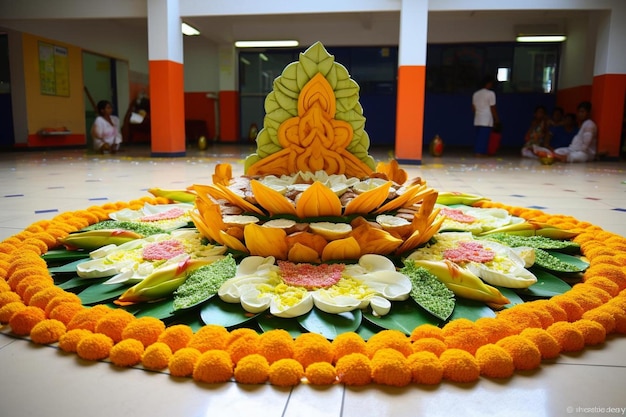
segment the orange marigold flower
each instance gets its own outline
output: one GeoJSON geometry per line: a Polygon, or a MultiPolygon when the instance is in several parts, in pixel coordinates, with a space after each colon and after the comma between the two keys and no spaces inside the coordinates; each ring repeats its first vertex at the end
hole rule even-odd
{"type": "Polygon", "coordinates": [[[75,330],[70,330],[63,334],[59,339],[59,348],[64,351],[67,352],[75,353],[77,350],[78,343],[82,340],[88,335],[93,334],[91,331],[84,329],[73,329],[75,330]]]}
{"type": "Polygon", "coordinates": [[[45,251],[45,250],[42,251],[39,245],[35,245],[35,244],[30,243],[28,244],[22,244],[19,249],[20,251],[24,251],[31,252],[39,256],[46,252],[45,251]]]}
{"type": "Polygon", "coordinates": [[[349,354],[356,353],[366,354],[367,350],[366,343],[361,336],[354,332],[347,332],[339,335],[331,342],[333,347],[334,355],[333,363],[336,363],[340,358],[349,354]]]}
{"type": "Polygon", "coordinates": [[[620,291],[626,288],[626,274],[621,267],[613,265],[607,264],[602,264],[598,265],[592,265],[585,271],[585,275],[587,279],[595,276],[600,276],[608,279],[612,281],[618,285],[620,291]]]}
{"type": "Polygon", "coordinates": [[[178,324],[166,328],[159,336],[157,340],[160,342],[166,343],[174,353],[183,348],[186,347],[189,342],[193,336],[193,330],[187,325],[182,324],[178,324]]]}
{"type": "Polygon", "coordinates": [[[305,376],[310,384],[315,385],[329,385],[334,384],[337,380],[336,371],[334,367],[331,363],[327,362],[317,362],[313,363],[306,367],[305,376]]]}
{"type": "Polygon", "coordinates": [[[304,333],[297,337],[294,342],[294,351],[293,358],[301,363],[305,370],[310,364],[318,362],[326,362],[331,363],[334,357],[334,353],[330,342],[326,338],[319,334],[315,333],[304,333]]]}
{"type": "Polygon", "coordinates": [[[146,368],[152,370],[161,370],[166,368],[172,356],[173,356],[171,348],[166,343],[160,342],[155,342],[146,348],[141,358],[142,365],[146,368]]]}
{"type": "Polygon", "coordinates": [[[236,364],[234,372],[234,377],[237,382],[244,384],[261,384],[266,382],[269,378],[269,371],[270,367],[269,363],[265,357],[259,354],[251,354],[240,359],[236,364]]]}
{"type": "Polygon", "coordinates": [[[587,312],[583,314],[582,319],[586,320],[590,320],[595,322],[601,325],[604,329],[606,334],[610,334],[615,328],[615,318],[609,313],[596,308],[587,312]]]}
{"type": "Polygon", "coordinates": [[[294,342],[292,337],[287,331],[280,329],[274,329],[260,335],[258,341],[258,353],[265,357],[270,364],[282,359],[293,358],[294,346],[294,342]]]}
{"type": "Polygon", "coordinates": [[[30,265],[26,266],[17,268],[14,272],[7,271],[7,274],[9,274],[9,279],[6,281],[14,292],[17,288],[18,284],[24,279],[30,276],[41,276],[45,279],[46,276],[50,282],[53,283],[52,279],[47,272],[47,270],[44,270],[45,266],[31,266],[30,265]]]}
{"type": "Polygon", "coordinates": [[[372,376],[373,381],[379,384],[400,387],[408,385],[411,381],[412,376],[411,371],[407,365],[406,357],[400,352],[391,348],[384,348],[376,351],[376,352],[371,360],[372,376]]]}
{"type": "Polygon", "coordinates": [[[521,308],[521,304],[517,306],[500,311],[497,315],[498,319],[509,321],[514,327],[517,334],[523,330],[523,329],[532,327],[541,328],[543,324],[537,314],[535,314],[533,310],[528,308],[521,308]]]}
{"type": "Polygon", "coordinates": [[[122,367],[128,367],[133,366],[141,362],[141,359],[144,352],[144,347],[142,343],[135,339],[125,339],[114,345],[110,350],[109,358],[114,365],[122,367]]]}
{"type": "Polygon", "coordinates": [[[22,301],[21,297],[16,293],[12,292],[4,292],[0,293],[0,308],[10,303],[19,301],[20,302],[22,301]]]}
{"type": "Polygon", "coordinates": [[[580,305],[585,312],[597,307],[603,304],[602,300],[590,293],[586,292],[571,290],[563,295],[570,298],[580,305]]]}
{"type": "Polygon", "coordinates": [[[613,331],[617,333],[622,334],[626,333],[626,312],[622,309],[614,305],[608,304],[600,307],[595,310],[602,312],[608,313],[612,316],[614,323],[614,327],[613,331]]]}
{"type": "Polygon", "coordinates": [[[27,247],[33,246],[37,248],[37,252],[40,254],[46,253],[48,250],[48,246],[45,242],[40,239],[36,237],[31,237],[24,240],[24,246],[29,246],[27,247]]]}
{"type": "Polygon", "coordinates": [[[407,359],[407,365],[411,372],[412,378],[412,382],[419,384],[431,385],[435,385],[441,382],[443,375],[443,366],[440,360],[434,353],[427,351],[421,351],[411,354],[407,359]]]}
{"type": "Polygon", "coordinates": [[[9,324],[13,333],[20,336],[28,335],[35,325],[45,319],[45,313],[40,308],[28,306],[27,307],[18,311],[12,315],[9,321],[9,324]]]}
{"type": "Polygon", "coordinates": [[[377,351],[381,349],[390,348],[397,350],[406,357],[413,353],[412,345],[410,339],[403,333],[397,330],[384,330],[372,336],[366,343],[367,353],[371,359],[377,351]]]}
{"type": "Polygon", "coordinates": [[[596,297],[600,300],[600,306],[606,303],[614,297],[610,293],[603,289],[586,283],[579,283],[574,286],[573,289],[574,292],[580,292],[584,294],[590,294],[596,297]]]}
{"type": "Polygon", "coordinates": [[[585,345],[584,335],[570,322],[556,322],[547,329],[546,329],[556,340],[561,348],[561,352],[572,352],[582,350],[585,345]]]}
{"type": "Polygon", "coordinates": [[[9,254],[13,252],[17,247],[14,245],[5,241],[0,243],[0,253],[5,253],[9,254]]]}
{"type": "Polygon", "coordinates": [[[258,353],[257,343],[258,343],[259,336],[256,332],[252,330],[252,334],[242,334],[232,340],[232,332],[231,335],[231,340],[227,348],[227,350],[231,357],[233,363],[237,364],[241,359],[245,357],[253,354],[258,353]]]}
{"type": "Polygon", "coordinates": [[[228,332],[224,327],[216,325],[205,325],[196,332],[186,346],[195,348],[202,352],[205,352],[209,350],[226,350],[230,336],[228,332]]]}
{"type": "Polygon", "coordinates": [[[191,376],[193,372],[196,363],[202,354],[200,351],[194,348],[189,348],[185,347],[178,350],[173,354],[168,364],[169,369],[171,376],[182,377],[191,376]]]}
{"type": "Polygon", "coordinates": [[[584,252],[586,257],[590,259],[594,259],[600,257],[610,257],[614,256],[617,252],[615,248],[611,248],[603,245],[598,245],[592,247],[586,248],[584,252]]]}
{"type": "Polygon", "coordinates": [[[438,358],[449,346],[443,341],[436,338],[430,337],[428,338],[421,338],[413,342],[412,346],[415,353],[420,352],[428,352],[433,353],[438,358]]]}
{"type": "Polygon", "coordinates": [[[87,210],[79,210],[74,213],[75,216],[85,219],[89,224],[94,224],[99,222],[99,218],[94,214],[87,210]]]}
{"type": "Polygon", "coordinates": [[[584,312],[581,306],[574,300],[570,298],[563,295],[558,295],[551,298],[550,301],[551,303],[555,303],[565,311],[567,315],[567,319],[569,322],[573,322],[581,318],[584,312]]]}
{"type": "Polygon", "coordinates": [[[439,358],[443,366],[443,378],[455,382],[472,382],[477,380],[480,375],[480,366],[474,356],[465,350],[459,349],[447,349],[439,358]]]}
{"type": "Polygon", "coordinates": [[[58,342],[60,337],[65,334],[66,330],[65,324],[57,320],[51,319],[46,319],[36,324],[31,330],[30,337],[33,342],[40,344],[49,344],[58,342]]]}
{"type": "Polygon", "coordinates": [[[159,336],[165,329],[165,324],[159,319],[152,317],[142,317],[130,321],[122,331],[122,339],[126,339],[131,338],[139,340],[145,347],[157,341],[159,336]]]}
{"type": "Polygon", "coordinates": [[[53,283],[47,282],[40,282],[32,285],[25,289],[21,295],[22,298],[25,304],[30,305],[31,298],[41,291],[45,289],[51,288],[55,288],[53,283]]]}
{"type": "Polygon", "coordinates": [[[508,378],[512,376],[515,370],[515,367],[513,359],[509,353],[503,348],[495,344],[486,344],[478,349],[475,356],[480,368],[481,375],[491,378],[508,378]]]}
{"type": "Polygon", "coordinates": [[[70,330],[80,328],[89,330],[94,333],[96,324],[101,318],[112,311],[112,309],[106,306],[102,305],[97,305],[90,308],[85,308],[77,312],[67,325],[67,329],[70,330]]]}
{"type": "Polygon", "coordinates": [[[359,353],[353,353],[340,357],[335,366],[338,379],[339,382],[349,386],[360,386],[369,384],[372,380],[371,373],[372,371],[370,359],[365,354],[359,353]]]}
{"type": "Polygon", "coordinates": [[[504,349],[512,358],[516,369],[521,370],[529,370],[537,368],[540,365],[542,357],[541,353],[535,344],[526,338],[519,335],[514,335],[502,339],[495,344],[504,349]]]}
{"type": "Polygon", "coordinates": [[[483,317],[475,321],[476,326],[485,337],[488,343],[494,343],[503,338],[512,335],[517,334],[516,326],[508,320],[503,320],[496,317],[483,317]]]}
{"type": "Polygon", "coordinates": [[[24,278],[19,281],[16,285],[14,291],[16,293],[22,297],[27,290],[32,293],[44,288],[52,287],[53,283],[51,277],[41,274],[37,275],[31,275],[24,278]]]}
{"type": "Polygon", "coordinates": [[[61,304],[66,303],[70,303],[81,304],[81,300],[76,294],[68,292],[64,292],[59,294],[54,297],[46,304],[45,309],[46,316],[50,317],[49,316],[54,308],[61,304]]]}
{"type": "Polygon", "coordinates": [[[445,336],[441,333],[443,332],[441,328],[431,324],[423,324],[413,329],[409,339],[414,342],[415,341],[422,338],[435,338],[443,341],[445,336]]]}
{"type": "Polygon", "coordinates": [[[606,336],[606,331],[604,327],[598,322],[583,318],[572,324],[583,334],[586,345],[596,345],[604,343],[606,336]]]}
{"type": "Polygon", "coordinates": [[[16,301],[9,303],[0,308],[0,323],[4,324],[8,323],[13,315],[18,312],[26,308],[26,306],[23,302],[19,301],[16,301]]]}
{"type": "Polygon", "coordinates": [[[479,347],[489,342],[483,333],[474,325],[474,329],[462,329],[453,334],[446,336],[445,341],[448,348],[461,349],[466,351],[473,355],[479,347]]]}
{"type": "Polygon", "coordinates": [[[614,255],[596,255],[598,256],[594,256],[591,260],[591,265],[608,264],[610,265],[621,266],[617,259],[616,260],[614,255]]]}
{"type": "Polygon", "coordinates": [[[294,359],[287,358],[278,360],[270,365],[269,372],[269,381],[272,385],[281,386],[294,386],[300,383],[304,374],[304,370],[301,364],[294,359]]]}
{"type": "Polygon", "coordinates": [[[0,292],[10,292],[11,290],[10,286],[8,284],[5,280],[1,278],[2,276],[2,269],[0,269],[0,292]]]}
{"type": "Polygon", "coordinates": [[[255,330],[248,328],[239,328],[231,331],[230,330],[228,344],[229,346],[236,341],[241,338],[245,338],[249,337],[256,338],[260,335],[255,330]]]}
{"type": "Polygon", "coordinates": [[[607,278],[599,276],[594,276],[587,279],[583,278],[586,285],[593,286],[593,287],[600,288],[608,293],[611,297],[615,297],[620,292],[619,287],[616,283],[612,281],[607,278]]]}
{"type": "Polygon", "coordinates": [[[46,250],[50,249],[56,246],[57,246],[57,241],[56,237],[46,231],[42,231],[35,234],[32,239],[37,239],[42,242],[46,245],[46,250]]]}
{"type": "Polygon", "coordinates": [[[120,342],[123,338],[122,335],[124,330],[128,324],[137,319],[130,313],[121,309],[116,309],[100,318],[96,323],[94,329],[95,332],[104,334],[108,336],[116,343],[120,342]]]}
{"type": "Polygon", "coordinates": [[[108,357],[113,346],[113,340],[108,336],[98,333],[93,333],[85,336],[79,341],[76,347],[76,354],[83,359],[94,361],[104,359],[108,357]]]}
{"type": "Polygon", "coordinates": [[[58,320],[63,322],[67,327],[71,321],[77,314],[85,309],[81,304],[70,302],[66,302],[58,305],[52,309],[48,315],[49,318],[58,320]]]}
{"type": "Polygon", "coordinates": [[[444,336],[444,340],[448,348],[460,349],[465,350],[472,354],[474,354],[477,348],[487,343],[487,340],[485,336],[479,329],[475,323],[467,319],[458,319],[447,323],[442,330],[442,335],[444,336]]]}
{"type": "Polygon", "coordinates": [[[45,311],[47,304],[55,297],[66,292],[60,288],[55,286],[51,286],[43,289],[35,293],[30,299],[28,304],[31,306],[37,307],[45,311]]]}
{"type": "Polygon", "coordinates": [[[531,329],[526,329],[519,335],[534,343],[539,350],[543,359],[554,359],[560,355],[561,347],[557,341],[547,330],[536,328],[529,328],[531,329]]]}

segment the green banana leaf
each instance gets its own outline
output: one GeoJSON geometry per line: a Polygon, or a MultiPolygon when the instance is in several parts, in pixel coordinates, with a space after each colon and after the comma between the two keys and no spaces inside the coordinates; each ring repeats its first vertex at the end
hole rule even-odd
{"type": "Polygon", "coordinates": [[[355,310],[350,312],[346,312],[338,314],[332,314],[324,312],[314,307],[310,312],[297,318],[300,325],[309,332],[318,333],[330,340],[334,340],[339,335],[343,333],[355,331],[360,325],[362,318],[361,310],[355,310]]]}
{"type": "Polygon", "coordinates": [[[365,341],[369,340],[373,336],[379,332],[380,332],[382,328],[366,320],[362,320],[361,324],[356,331],[356,335],[357,334],[365,341]]]}
{"type": "Polygon", "coordinates": [[[414,328],[424,324],[440,325],[440,321],[417,305],[411,298],[409,300],[392,303],[391,311],[387,315],[378,317],[369,310],[363,313],[363,318],[368,321],[384,329],[394,330],[398,330],[408,335],[410,335],[414,328]]]}
{"type": "Polygon", "coordinates": [[[115,284],[111,285],[92,285],[77,294],[83,305],[87,305],[98,304],[116,299],[121,295],[129,288],[129,284],[115,284]]]}
{"type": "Polygon", "coordinates": [[[94,286],[99,285],[109,279],[107,278],[86,279],[81,277],[76,276],[64,282],[56,285],[64,290],[69,291],[76,291],[82,288],[90,286],[94,286]]]}
{"type": "Polygon", "coordinates": [[[72,251],[64,249],[52,249],[43,254],[42,257],[48,265],[58,265],[63,264],[77,260],[81,259],[85,259],[85,260],[89,258],[89,251],[72,251]]]}
{"type": "Polygon", "coordinates": [[[137,311],[133,314],[137,317],[154,317],[163,320],[168,319],[174,316],[175,314],[173,311],[173,299],[169,298],[159,301],[151,302],[147,302],[141,303],[137,305],[137,311]]]}
{"type": "Polygon", "coordinates": [[[242,308],[240,304],[230,303],[225,302],[218,297],[213,297],[204,304],[200,311],[200,319],[206,324],[214,324],[226,327],[233,327],[249,321],[255,318],[259,314],[255,314],[247,312],[242,308]]]}
{"type": "Polygon", "coordinates": [[[51,274],[63,274],[76,273],[78,265],[85,262],[89,260],[89,258],[82,258],[75,261],[54,267],[49,267],[48,270],[51,274]]]}
{"type": "Polygon", "coordinates": [[[512,289],[510,288],[501,287],[497,287],[497,288],[505,297],[509,299],[510,303],[504,306],[504,308],[509,308],[519,304],[523,304],[525,301],[521,298],[519,294],[512,289]]]}
{"type": "Polygon", "coordinates": [[[281,318],[273,316],[267,311],[257,316],[256,319],[257,323],[263,332],[267,332],[271,330],[282,329],[288,332],[294,339],[306,332],[299,324],[297,320],[292,318],[281,318]]]}
{"type": "Polygon", "coordinates": [[[496,313],[483,302],[461,298],[459,297],[457,300],[455,308],[449,319],[451,321],[456,319],[463,318],[473,321],[475,321],[483,317],[496,317],[496,313]]]}
{"type": "Polygon", "coordinates": [[[571,286],[564,281],[549,272],[537,267],[532,267],[529,269],[537,278],[537,282],[528,288],[515,290],[522,298],[549,298],[556,295],[559,295],[571,290],[571,286]]]}

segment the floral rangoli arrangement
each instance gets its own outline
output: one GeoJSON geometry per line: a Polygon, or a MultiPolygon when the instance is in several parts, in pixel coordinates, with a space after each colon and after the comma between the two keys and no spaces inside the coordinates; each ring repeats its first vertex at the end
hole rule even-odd
{"type": "Polygon", "coordinates": [[[0,321],[15,335],[29,338],[35,343],[55,345],[86,360],[106,360],[119,367],[137,366],[210,383],[234,380],[241,383],[289,386],[303,383],[361,385],[373,383],[396,386],[475,381],[481,377],[510,378],[516,370],[530,370],[561,354],[604,343],[608,334],[626,332],[626,239],[568,216],[549,215],[533,209],[505,206],[479,196],[437,191],[420,178],[410,179],[396,161],[376,162],[368,153],[369,143],[356,82],[318,42],[282,71],[266,100],[264,125],[257,138],[257,151],[246,159],[244,175],[235,177],[229,164],[217,164],[212,184],[192,184],[185,190],[150,189],[151,197],[70,212],[38,222],[0,243],[0,321]]]}

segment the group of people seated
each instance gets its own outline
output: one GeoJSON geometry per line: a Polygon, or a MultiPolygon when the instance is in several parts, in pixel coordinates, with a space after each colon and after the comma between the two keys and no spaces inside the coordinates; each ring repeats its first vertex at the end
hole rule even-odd
{"type": "Polygon", "coordinates": [[[571,113],[565,114],[561,108],[557,108],[553,111],[552,118],[548,118],[545,107],[541,106],[536,107],[532,121],[525,137],[525,142],[521,151],[522,157],[533,158],[540,158],[549,157],[561,162],[585,162],[594,160],[596,156],[597,136],[597,126],[591,119],[591,102],[585,101],[578,105],[576,114],[571,113]]]}

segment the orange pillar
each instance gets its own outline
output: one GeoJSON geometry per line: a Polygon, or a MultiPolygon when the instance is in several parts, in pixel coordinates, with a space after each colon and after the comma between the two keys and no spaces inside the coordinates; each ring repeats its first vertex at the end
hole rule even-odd
{"type": "Polygon", "coordinates": [[[151,108],[150,107],[151,135],[151,156],[157,156],[176,157],[185,155],[184,90],[183,63],[181,22],[179,10],[179,0],[147,0],[148,11],[149,71],[151,108]]]}
{"type": "Polygon", "coordinates": [[[422,157],[425,89],[426,59],[428,12],[428,1],[402,0],[400,22],[399,55],[396,132],[395,153],[396,158],[400,163],[413,164],[421,164],[422,157]]]}
{"type": "Polygon", "coordinates": [[[598,126],[598,137],[597,150],[600,155],[604,154],[609,157],[616,158],[620,156],[622,131],[626,93],[626,74],[606,74],[595,76],[593,81],[591,101],[592,103],[592,118],[598,126]]]}

